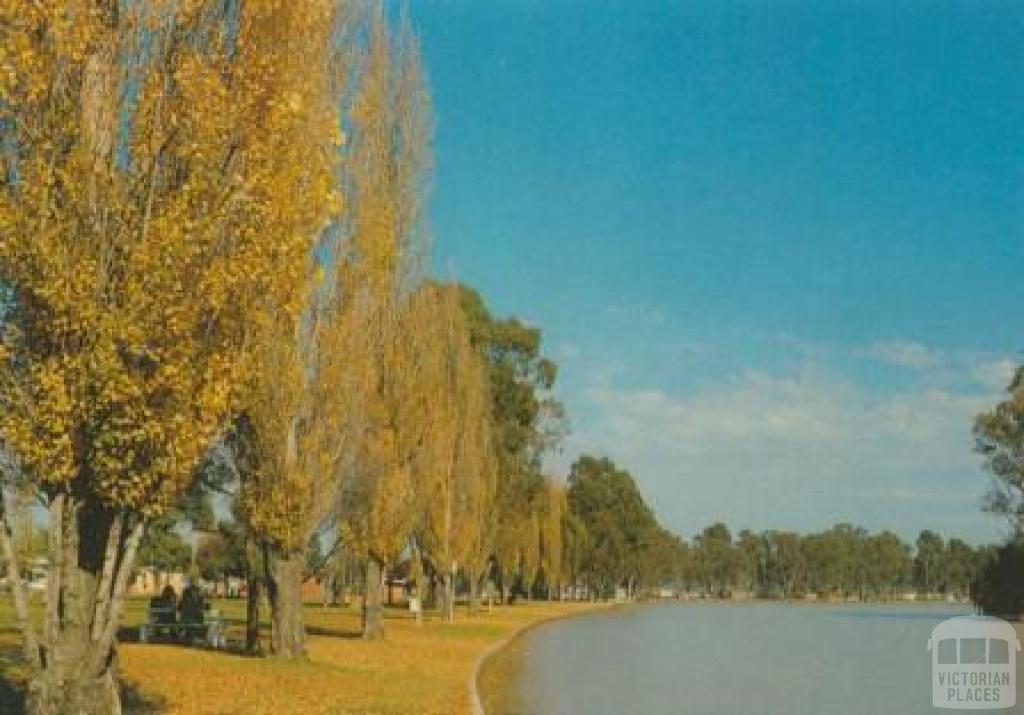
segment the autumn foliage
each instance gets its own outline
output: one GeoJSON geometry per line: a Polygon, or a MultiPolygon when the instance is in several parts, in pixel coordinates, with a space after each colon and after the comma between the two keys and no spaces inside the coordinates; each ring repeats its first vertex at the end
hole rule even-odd
{"type": "Polygon", "coordinates": [[[116,713],[116,632],[138,545],[148,525],[167,530],[167,513],[203,487],[211,469],[226,473],[250,583],[250,620],[258,636],[258,596],[265,591],[272,609],[272,651],[285,657],[306,654],[299,585],[309,574],[308,545],[361,562],[365,637],[381,636],[380,587],[383,572],[412,554],[447,621],[454,617],[455,590],[468,588],[474,605],[482,586],[498,584],[505,597],[558,593],[584,543],[559,480],[544,476],[543,459],[564,431],[562,411],[552,395],[556,367],[541,354],[538,329],[493,317],[473,290],[429,278],[424,203],[431,165],[432,113],[417,40],[407,17],[392,23],[381,4],[354,0],[150,0],[6,0],[0,10],[0,494],[32,494],[47,511],[49,575],[43,627],[34,627],[18,567],[11,501],[0,499],[0,536],[31,673],[28,704],[33,713],[116,713]]]}

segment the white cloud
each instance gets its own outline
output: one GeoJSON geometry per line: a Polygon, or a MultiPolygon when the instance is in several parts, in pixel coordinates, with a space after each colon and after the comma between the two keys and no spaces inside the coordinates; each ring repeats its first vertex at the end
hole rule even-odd
{"type": "Polygon", "coordinates": [[[1006,358],[985,361],[977,364],[972,368],[971,373],[977,383],[993,391],[1003,391],[1008,387],[1017,369],[1019,362],[1006,358]]]}
{"type": "Polygon", "coordinates": [[[914,342],[895,341],[876,343],[866,348],[864,354],[868,357],[887,364],[914,370],[921,370],[939,367],[945,360],[942,352],[919,343],[914,342]]]}
{"type": "MultiPolygon", "coordinates": [[[[606,424],[620,439],[639,440],[668,437],[671,444],[708,452],[727,442],[732,454],[758,452],[768,443],[802,449],[833,450],[837,453],[882,443],[911,450],[919,442],[946,437],[970,424],[969,417],[986,402],[978,398],[935,389],[914,392],[874,393],[842,379],[808,369],[800,374],[778,376],[753,371],[690,395],[672,396],[658,390],[627,390],[596,384],[585,391],[587,401],[606,415],[606,424]]],[[[949,454],[940,455],[933,449],[920,454],[904,455],[915,463],[932,458],[948,463],[949,454]]]]}
{"type": "Polygon", "coordinates": [[[820,367],[806,367],[791,373],[748,371],[686,393],[672,394],[660,389],[628,389],[609,379],[592,381],[582,394],[582,408],[576,416],[581,430],[570,439],[570,451],[604,451],[631,468],[661,516],[681,533],[689,534],[715,518],[727,519],[733,526],[817,528],[837,520],[854,520],[874,528],[892,528],[909,535],[920,528],[984,530],[976,503],[987,486],[972,448],[971,425],[975,414],[993,402],[991,392],[969,393],[927,386],[892,391],[872,388],[820,367]]]}
{"type": "Polygon", "coordinates": [[[911,341],[877,342],[859,352],[862,355],[880,362],[914,371],[935,381],[973,383],[976,387],[991,393],[1002,392],[1009,384],[1021,360],[1004,355],[968,350],[944,350],[911,341]]]}

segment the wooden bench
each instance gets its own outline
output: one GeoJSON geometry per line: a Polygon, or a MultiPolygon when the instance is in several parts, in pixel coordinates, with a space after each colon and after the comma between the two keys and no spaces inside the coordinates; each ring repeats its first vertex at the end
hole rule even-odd
{"type": "Polygon", "coordinates": [[[156,637],[162,635],[172,638],[176,636],[176,610],[172,607],[150,607],[147,611],[147,621],[139,627],[139,642],[150,642],[156,637]]]}
{"type": "Polygon", "coordinates": [[[227,644],[226,631],[226,622],[214,613],[210,613],[203,622],[181,622],[177,624],[179,637],[183,638],[186,642],[193,642],[198,639],[205,645],[211,648],[218,649],[226,648],[227,644]]]}
{"type": "Polygon", "coordinates": [[[210,610],[202,622],[179,622],[175,620],[176,613],[174,609],[157,607],[148,609],[146,622],[139,627],[139,641],[146,643],[161,635],[176,640],[191,642],[197,639],[209,647],[222,650],[227,644],[225,620],[221,618],[218,611],[210,610]]]}

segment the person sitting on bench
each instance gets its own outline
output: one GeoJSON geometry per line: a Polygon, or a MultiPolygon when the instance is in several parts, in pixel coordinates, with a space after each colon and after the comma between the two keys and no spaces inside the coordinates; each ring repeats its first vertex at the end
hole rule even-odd
{"type": "Polygon", "coordinates": [[[150,599],[148,606],[147,621],[140,626],[139,637],[141,642],[148,642],[157,637],[168,638],[174,638],[177,634],[176,616],[177,596],[175,590],[171,585],[167,585],[159,595],[150,599]]]}
{"type": "Polygon", "coordinates": [[[205,601],[199,588],[195,585],[191,583],[184,591],[178,608],[179,612],[179,622],[184,625],[195,626],[202,625],[204,621],[205,601]]]}
{"type": "Polygon", "coordinates": [[[185,643],[193,644],[197,642],[202,642],[214,648],[222,648],[226,646],[225,622],[214,612],[210,613],[207,619],[209,605],[196,585],[190,585],[183,593],[179,609],[179,633],[185,643]]]}
{"type": "Polygon", "coordinates": [[[150,599],[149,608],[153,622],[157,624],[174,624],[176,620],[177,602],[177,595],[172,585],[166,585],[160,595],[150,599]]]}

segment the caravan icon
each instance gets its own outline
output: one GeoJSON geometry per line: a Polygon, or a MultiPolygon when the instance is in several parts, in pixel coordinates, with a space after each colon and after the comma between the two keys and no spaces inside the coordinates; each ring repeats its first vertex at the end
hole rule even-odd
{"type": "Polygon", "coordinates": [[[973,616],[946,619],[933,629],[928,645],[932,657],[933,706],[941,708],[972,710],[1006,708],[1014,706],[1016,701],[1016,654],[1021,648],[1016,632],[1010,624],[998,618],[973,616]]]}

